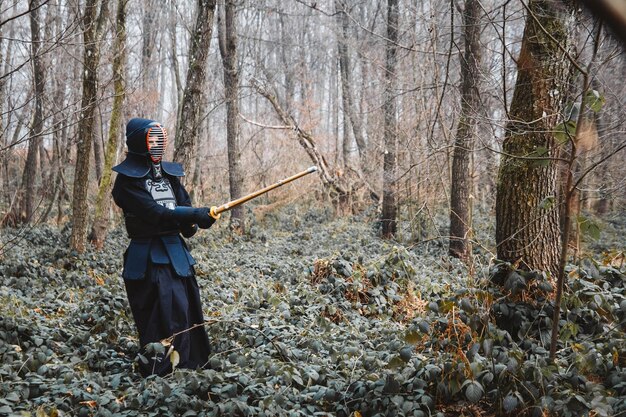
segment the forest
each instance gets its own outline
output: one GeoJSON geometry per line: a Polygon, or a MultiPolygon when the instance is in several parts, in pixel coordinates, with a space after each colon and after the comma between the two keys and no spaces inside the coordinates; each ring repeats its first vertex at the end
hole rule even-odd
{"type": "Polygon", "coordinates": [[[439,416],[626,416],[626,83],[626,10],[620,26],[618,1],[523,0],[0,0],[0,416],[439,416]],[[171,175],[178,162],[185,172],[174,176],[198,212],[233,201],[314,166],[316,171],[238,206],[228,207],[209,229],[185,238],[202,305],[202,323],[145,345],[140,342],[126,274],[130,244],[135,241],[126,210],[111,195],[123,162],[133,158],[129,129],[136,118],[158,121],[164,133],[163,163],[151,158],[148,132],[143,157],[152,175],[171,175]],[[177,336],[204,327],[212,350],[207,362],[195,370],[181,365],[177,336]],[[169,365],[167,374],[142,376],[139,369],[150,359],[169,365]]]}

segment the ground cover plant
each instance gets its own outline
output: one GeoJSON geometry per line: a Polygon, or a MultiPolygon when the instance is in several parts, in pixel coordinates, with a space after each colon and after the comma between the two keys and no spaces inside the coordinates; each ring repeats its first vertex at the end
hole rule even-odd
{"type": "MultiPolygon", "coordinates": [[[[511,265],[494,262],[486,251],[477,250],[472,272],[447,254],[446,242],[436,238],[438,229],[445,230],[445,222],[430,225],[433,238],[416,241],[383,241],[377,237],[376,224],[365,217],[336,220],[328,210],[313,211],[292,207],[266,216],[262,223],[252,224],[247,236],[234,236],[222,226],[189,240],[194,257],[214,352],[205,371],[176,370],[167,377],[140,378],[135,370],[139,347],[120,276],[120,259],[127,241],[122,229],[109,239],[103,252],[71,253],[67,248],[68,231],[45,227],[3,231],[0,274],[0,415],[49,416],[161,416],[165,415],[282,416],[316,415],[361,416],[527,415],[532,416],[626,415],[626,270],[621,222],[606,225],[601,240],[589,242],[590,255],[568,266],[568,283],[563,303],[559,346],[555,363],[548,361],[552,308],[552,281],[542,273],[517,271],[511,265]]],[[[151,351],[168,351],[167,342],[150,345],[151,351]]]]}

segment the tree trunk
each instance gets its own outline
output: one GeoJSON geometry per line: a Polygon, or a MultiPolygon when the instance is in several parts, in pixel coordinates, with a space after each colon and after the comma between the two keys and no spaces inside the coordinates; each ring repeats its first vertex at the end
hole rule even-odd
{"type": "Polygon", "coordinates": [[[107,12],[108,0],[101,0],[100,16],[96,22],[99,0],[87,0],[83,21],[83,41],[84,41],[82,94],[81,107],[82,111],[78,126],[78,140],[72,202],[72,232],[70,238],[70,247],[80,253],[84,252],[86,245],[86,236],[88,224],[88,198],[91,146],[95,136],[94,128],[95,124],[94,116],[97,103],[97,69],[100,57],[100,41],[101,25],[107,12]]]}
{"type": "Polygon", "coordinates": [[[196,21],[190,44],[189,60],[186,83],[183,96],[180,118],[177,125],[174,159],[182,164],[188,172],[193,172],[194,154],[198,137],[198,133],[202,123],[202,94],[206,87],[207,58],[210,46],[215,6],[215,0],[197,0],[196,21]]]}
{"type": "Polygon", "coordinates": [[[361,118],[355,110],[355,103],[352,85],[350,62],[347,42],[349,33],[348,34],[349,22],[345,3],[341,0],[335,0],[335,8],[341,29],[341,35],[338,42],[338,51],[340,68],[342,99],[344,118],[344,138],[347,138],[346,132],[349,132],[348,125],[350,126],[356,142],[361,164],[364,160],[367,146],[365,138],[363,134],[361,118]]]}
{"type": "Polygon", "coordinates": [[[561,99],[565,94],[564,82],[569,71],[570,64],[561,48],[568,48],[568,28],[563,4],[553,0],[531,0],[519,57],[517,61],[518,73],[503,148],[503,154],[498,176],[496,203],[496,238],[498,259],[510,262],[519,268],[545,271],[557,276],[561,246],[559,223],[559,209],[556,203],[558,163],[552,158],[558,156],[553,130],[561,107],[561,99]]]}
{"type": "Polygon", "coordinates": [[[480,40],[481,20],[479,14],[481,9],[478,0],[465,0],[465,7],[463,12],[465,48],[464,55],[461,59],[461,112],[456,135],[452,166],[450,202],[450,235],[449,252],[451,256],[467,260],[471,252],[470,234],[471,230],[470,194],[473,187],[473,181],[471,169],[471,161],[475,137],[476,119],[480,98],[478,87],[480,74],[480,40]]]}
{"type": "Polygon", "coordinates": [[[102,130],[101,125],[102,120],[94,115],[94,132],[100,132],[100,134],[94,135],[93,151],[94,155],[94,165],[95,171],[96,181],[99,185],[103,174],[104,164],[103,157],[104,149],[104,145],[101,139],[102,135],[102,130]]]}
{"type": "Polygon", "coordinates": [[[38,160],[39,148],[42,142],[43,114],[45,79],[45,70],[41,50],[40,8],[39,0],[33,0],[31,4],[30,20],[31,32],[31,52],[33,67],[34,92],[35,96],[32,123],[29,129],[29,136],[27,157],[22,177],[21,186],[18,192],[17,201],[13,208],[17,210],[16,215],[8,216],[8,220],[19,224],[32,222],[35,209],[35,197],[38,193],[36,185],[38,177],[38,160]]]}
{"type": "MultiPolygon", "coordinates": [[[[291,112],[295,111],[294,106],[295,85],[294,78],[295,78],[294,73],[295,72],[294,65],[295,57],[288,53],[290,48],[284,47],[280,49],[280,56],[284,70],[284,88],[285,92],[284,97],[285,98],[284,105],[287,111],[291,112]]],[[[294,34],[293,34],[285,21],[284,13],[279,13],[278,18],[278,23],[280,27],[281,39],[289,39],[294,37],[294,34]]]]}
{"type": "Polygon", "coordinates": [[[158,88],[158,72],[155,54],[157,54],[159,49],[156,41],[158,33],[162,28],[160,19],[163,19],[162,5],[166,3],[161,0],[146,0],[144,4],[142,15],[142,29],[141,33],[142,39],[141,54],[142,52],[141,65],[141,80],[142,94],[144,98],[141,103],[141,111],[145,117],[152,118],[157,117],[158,104],[160,100],[160,96],[158,88]]]}
{"type": "Polygon", "coordinates": [[[35,211],[35,196],[38,195],[37,188],[37,183],[39,179],[39,164],[38,159],[42,142],[44,90],[45,86],[45,70],[41,53],[41,33],[40,24],[41,20],[40,13],[41,9],[38,0],[33,0],[30,15],[31,47],[31,54],[33,65],[33,79],[35,96],[33,114],[29,128],[28,141],[28,150],[20,187],[17,192],[17,198],[13,205],[11,213],[5,219],[6,223],[12,225],[27,223],[32,223],[35,211]]]}
{"type": "MultiPolygon", "coordinates": [[[[8,208],[11,200],[9,190],[8,157],[10,152],[7,148],[9,143],[8,140],[8,135],[5,131],[4,119],[1,115],[6,112],[5,105],[6,78],[2,77],[0,79],[0,132],[3,132],[0,136],[0,147],[7,150],[0,152],[0,167],[2,167],[0,174],[1,178],[0,182],[3,186],[3,194],[0,198],[0,205],[4,202],[8,208]]],[[[4,34],[3,27],[0,25],[0,62],[4,62],[9,53],[4,54],[4,34]]],[[[9,40],[8,43],[7,49],[11,50],[11,44],[9,40]]]]}
{"type": "Polygon", "coordinates": [[[125,96],[124,75],[126,48],[126,0],[118,0],[116,23],[116,36],[114,46],[113,75],[115,96],[113,102],[107,146],[105,156],[103,174],[99,186],[96,202],[94,219],[91,237],[92,242],[98,250],[102,248],[108,231],[109,225],[111,180],[112,174],[111,169],[115,161],[121,129],[122,108],[125,96]]]}
{"type": "MultiPolygon", "coordinates": [[[[13,176],[9,162],[13,156],[13,149],[9,146],[15,143],[16,138],[12,138],[9,134],[9,129],[11,125],[13,113],[11,106],[7,87],[7,83],[9,79],[8,75],[12,70],[14,62],[13,56],[17,40],[15,35],[16,29],[16,25],[12,24],[9,29],[9,33],[4,33],[4,25],[0,26],[4,40],[6,40],[6,46],[2,50],[3,54],[1,62],[4,62],[0,79],[0,106],[1,114],[6,116],[6,123],[4,123],[1,130],[5,149],[0,155],[0,165],[3,169],[3,188],[7,212],[0,220],[0,225],[9,224],[14,224],[20,210],[13,210],[16,195],[11,180],[13,176]]],[[[15,132],[19,132],[23,123],[21,118],[18,118],[15,132]]],[[[17,15],[18,2],[13,2],[12,15],[17,15]]],[[[4,116],[0,116],[0,120],[5,120],[4,116]]]]}
{"type": "Polygon", "coordinates": [[[396,219],[397,213],[396,177],[397,165],[396,155],[397,149],[397,131],[395,85],[397,56],[398,26],[398,0],[388,0],[387,31],[384,101],[383,107],[384,115],[384,147],[382,215],[381,219],[382,227],[382,236],[389,239],[395,235],[397,227],[396,219]]]}
{"type": "MultiPolygon", "coordinates": [[[[219,47],[223,63],[224,73],[225,94],[227,110],[227,118],[226,123],[230,199],[234,200],[242,196],[241,154],[239,144],[239,104],[238,100],[239,82],[237,59],[237,34],[235,20],[235,2],[231,0],[226,0],[223,4],[223,13],[220,13],[219,24],[219,47]]],[[[231,210],[230,227],[242,234],[245,229],[245,219],[243,206],[238,206],[231,210]]]]}
{"type": "MultiPolygon", "coordinates": [[[[592,174],[593,182],[594,186],[597,190],[595,198],[593,199],[591,203],[593,211],[598,215],[605,215],[609,210],[609,199],[610,191],[608,191],[609,167],[609,163],[605,160],[592,174]]],[[[599,112],[595,114],[596,130],[599,138],[606,142],[608,138],[606,132],[605,112],[599,112]]],[[[605,144],[601,148],[600,152],[601,158],[607,157],[611,152],[611,147],[605,144]]],[[[600,91],[597,80],[593,79],[592,85],[596,90],[600,91]]]]}
{"type": "MultiPolygon", "coordinates": [[[[180,114],[182,107],[182,103],[184,90],[178,57],[178,52],[176,26],[175,24],[168,25],[168,30],[170,37],[170,46],[171,44],[170,58],[172,66],[171,72],[173,79],[173,97],[176,97],[176,120],[180,120],[181,116],[180,114]]],[[[172,5],[169,6],[170,18],[172,22],[176,22],[176,8],[172,5]]]]}

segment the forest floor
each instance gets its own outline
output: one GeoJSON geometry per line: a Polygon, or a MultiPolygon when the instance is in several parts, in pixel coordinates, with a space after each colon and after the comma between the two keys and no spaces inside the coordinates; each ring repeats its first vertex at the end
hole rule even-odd
{"type": "Polygon", "coordinates": [[[113,232],[102,252],[72,253],[67,249],[68,231],[46,226],[0,232],[0,416],[146,416],[185,415],[296,416],[300,415],[377,416],[579,415],[626,416],[626,267],[624,259],[626,220],[604,221],[601,238],[586,245],[590,256],[567,268],[569,277],[556,362],[547,360],[552,311],[550,280],[540,274],[530,274],[493,264],[489,250],[490,222],[476,233],[480,240],[471,271],[447,255],[445,221],[422,222],[421,240],[411,240],[411,225],[401,224],[400,242],[379,240],[375,223],[368,215],[337,220],[328,209],[307,210],[296,206],[266,215],[262,222],[252,222],[245,237],[230,235],[225,222],[188,240],[194,257],[213,353],[205,371],[176,370],[166,377],[140,378],[134,368],[139,348],[121,277],[121,257],[128,240],[122,228],[113,232]],[[490,283],[498,279],[502,287],[490,283]]]}

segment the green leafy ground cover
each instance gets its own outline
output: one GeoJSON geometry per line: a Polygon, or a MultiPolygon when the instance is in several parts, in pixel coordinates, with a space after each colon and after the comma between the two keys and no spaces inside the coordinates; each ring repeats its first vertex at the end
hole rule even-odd
{"type": "MultiPolygon", "coordinates": [[[[190,240],[202,293],[208,329],[215,350],[207,369],[199,371],[177,370],[167,377],[140,378],[134,370],[138,346],[120,275],[120,261],[126,242],[123,232],[110,239],[102,253],[71,254],[66,248],[68,232],[45,227],[19,231],[3,230],[0,273],[0,415],[49,416],[162,416],[166,415],[281,416],[317,415],[360,416],[527,415],[533,416],[626,415],[626,278],[619,222],[605,229],[609,235],[593,245],[596,256],[568,266],[569,280],[564,302],[557,362],[548,361],[552,283],[543,275],[511,270],[507,265],[491,265],[488,253],[477,256],[473,273],[446,255],[445,244],[437,239],[406,245],[378,240],[374,223],[365,219],[335,220],[325,211],[312,212],[291,208],[285,213],[268,215],[263,224],[253,224],[248,236],[232,237],[223,225],[190,240]]],[[[152,349],[168,349],[157,343],[152,349]]]]}

